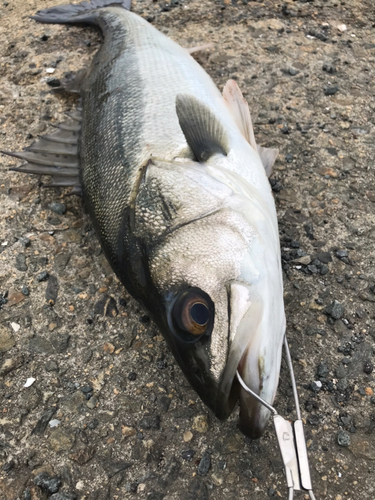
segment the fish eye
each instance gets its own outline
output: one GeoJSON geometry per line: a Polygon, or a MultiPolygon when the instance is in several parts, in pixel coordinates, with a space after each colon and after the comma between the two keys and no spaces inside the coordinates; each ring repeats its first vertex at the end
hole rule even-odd
{"type": "Polygon", "coordinates": [[[173,324],[175,332],[180,334],[184,340],[194,340],[199,338],[205,334],[210,334],[212,330],[214,318],[214,305],[208,294],[197,288],[191,288],[179,294],[173,306],[172,313],[173,324]]]}

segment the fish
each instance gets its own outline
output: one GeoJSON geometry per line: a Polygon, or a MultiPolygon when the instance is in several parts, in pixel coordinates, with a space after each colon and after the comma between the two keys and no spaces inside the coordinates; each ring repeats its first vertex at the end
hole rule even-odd
{"type": "Polygon", "coordinates": [[[129,2],[118,0],[92,0],[76,4],[61,5],[38,11],[32,18],[41,23],[94,25],[101,30],[104,39],[90,66],[78,72],[75,79],[64,83],[64,90],[80,93],[80,104],[53,133],[44,136],[21,152],[4,152],[27,162],[12,169],[23,173],[53,176],[50,186],[71,187],[71,192],[81,195],[108,261],[126,289],[152,316],[183,372],[204,403],[222,420],[228,418],[239,400],[239,427],[244,434],[254,439],[261,436],[269,418],[269,411],[240,386],[236,377],[237,370],[248,387],[271,404],[276,396],[285,328],[283,288],[277,215],[268,177],[278,152],[256,144],[248,105],[235,81],[229,80],[221,93],[206,72],[187,51],[130,10],[129,2]]]}

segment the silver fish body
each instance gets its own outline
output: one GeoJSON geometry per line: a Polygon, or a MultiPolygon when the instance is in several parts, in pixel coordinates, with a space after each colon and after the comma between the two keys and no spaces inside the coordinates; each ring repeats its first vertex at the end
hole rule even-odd
{"type": "Polygon", "coordinates": [[[234,377],[237,367],[247,385],[271,403],[276,394],[285,324],[278,230],[274,201],[260,156],[245,138],[223,96],[207,74],[185,50],[136,15],[120,7],[107,6],[107,0],[96,0],[96,9],[70,14],[67,6],[38,12],[34,19],[44,22],[87,22],[99,25],[104,35],[104,41],[83,80],[80,92],[82,100],[82,126],[78,143],[80,174],[84,200],[109,261],[129,292],[149,310],[161,330],[183,371],[204,402],[221,418],[227,418],[239,397],[241,406],[240,423],[245,434],[256,437],[262,433],[268,418],[268,411],[240,388],[234,377]]]}

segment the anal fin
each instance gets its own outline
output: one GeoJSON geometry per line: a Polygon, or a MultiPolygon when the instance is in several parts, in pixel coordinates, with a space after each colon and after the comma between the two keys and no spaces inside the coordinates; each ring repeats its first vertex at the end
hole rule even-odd
{"type": "Polygon", "coordinates": [[[56,132],[43,136],[36,142],[31,145],[20,152],[10,152],[2,151],[2,153],[26,161],[21,166],[9,168],[10,170],[24,173],[42,175],[52,175],[52,182],[45,187],[72,187],[72,192],[76,193],[81,192],[79,170],[78,141],[81,127],[82,113],[81,109],[79,109],[69,114],[67,120],[56,126],[56,132]]]}

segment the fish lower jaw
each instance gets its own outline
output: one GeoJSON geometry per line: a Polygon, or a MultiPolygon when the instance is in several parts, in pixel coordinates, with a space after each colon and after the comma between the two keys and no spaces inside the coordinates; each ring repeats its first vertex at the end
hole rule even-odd
{"type": "MultiPolygon", "coordinates": [[[[252,439],[257,439],[261,437],[264,431],[271,414],[269,410],[253,396],[246,391],[239,383],[235,375],[233,382],[232,391],[237,394],[237,398],[240,407],[239,422],[239,428],[243,434],[252,439]]],[[[249,346],[244,352],[238,365],[237,370],[240,376],[248,387],[257,394],[261,395],[263,387],[262,379],[260,378],[258,369],[254,369],[250,376],[246,371],[246,364],[248,366],[249,346]]],[[[252,365],[260,368],[255,356],[252,365]]]]}

